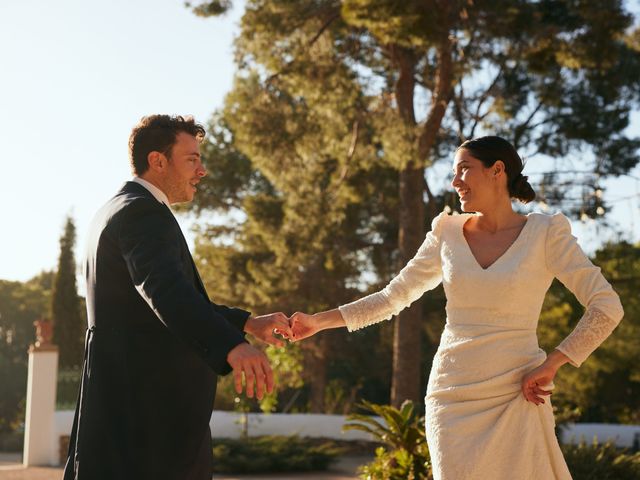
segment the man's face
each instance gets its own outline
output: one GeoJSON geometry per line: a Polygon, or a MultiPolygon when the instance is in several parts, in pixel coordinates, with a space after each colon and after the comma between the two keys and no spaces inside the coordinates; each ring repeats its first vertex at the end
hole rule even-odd
{"type": "Polygon", "coordinates": [[[196,186],[202,177],[206,175],[206,171],[201,162],[200,149],[200,145],[196,137],[184,132],[180,132],[176,137],[176,141],[171,150],[168,160],[165,179],[165,186],[164,190],[171,204],[176,203],[188,202],[192,201],[196,190],[196,186]]]}

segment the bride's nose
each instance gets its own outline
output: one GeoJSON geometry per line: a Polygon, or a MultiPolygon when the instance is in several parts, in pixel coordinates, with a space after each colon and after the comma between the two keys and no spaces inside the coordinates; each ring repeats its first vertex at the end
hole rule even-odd
{"type": "Polygon", "coordinates": [[[459,184],[460,186],[460,178],[459,174],[455,173],[452,179],[450,185],[455,189],[459,184]]]}

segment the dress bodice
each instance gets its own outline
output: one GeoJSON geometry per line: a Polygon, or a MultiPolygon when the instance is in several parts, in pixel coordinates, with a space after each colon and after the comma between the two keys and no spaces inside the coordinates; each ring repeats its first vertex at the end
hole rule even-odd
{"type": "Polygon", "coordinates": [[[575,331],[557,347],[569,357],[574,365],[580,365],[595,348],[610,334],[622,317],[623,311],[618,297],[601,273],[599,267],[594,266],[578,245],[567,218],[561,214],[550,215],[530,213],[519,235],[507,250],[490,267],[482,268],[474,257],[463,233],[463,225],[473,214],[448,214],[443,212],[432,222],[432,229],[414,257],[384,289],[368,296],[339,308],[350,331],[390,318],[422,296],[424,292],[443,282],[447,300],[447,326],[482,325],[509,330],[535,330],[546,292],[555,276],[571,290],[587,311],[575,331]]]}
{"type": "Polygon", "coordinates": [[[442,225],[440,254],[442,265],[442,279],[447,299],[447,322],[453,324],[484,324],[521,329],[535,329],[546,291],[554,277],[540,260],[545,254],[545,235],[541,235],[539,231],[544,225],[544,216],[536,213],[528,215],[527,221],[518,236],[505,252],[487,268],[482,268],[474,256],[463,233],[463,225],[473,215],[467,214],[453,216],[442,225]]]}

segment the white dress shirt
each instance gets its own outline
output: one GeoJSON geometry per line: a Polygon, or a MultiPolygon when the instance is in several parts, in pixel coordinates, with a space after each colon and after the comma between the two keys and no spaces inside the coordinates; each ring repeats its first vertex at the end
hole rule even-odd
{"type": "Polygon", "coordinates": [[[149,182],[137,176],[135,176],[132,181],[141,185],[147,189],[154,197],[158,202],[163,203],[171,210],[171,206],[169,200],[167,196],[161,189],[149,182]]]}

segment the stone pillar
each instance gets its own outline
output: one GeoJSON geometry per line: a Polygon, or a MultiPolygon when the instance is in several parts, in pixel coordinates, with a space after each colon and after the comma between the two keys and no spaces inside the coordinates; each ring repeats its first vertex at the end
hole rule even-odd
{"type": "Polygon", "coordinates": [[[37,329],[37,342],[29,348],[28,376],[23,461],[24,466],[49,466],[58,464],[58,443],[54,435],[54,418],[56,398],[58,355],[58,347],[51,343],[51,322],[44,320],[39,320],[34,323],[37,329]]]}

